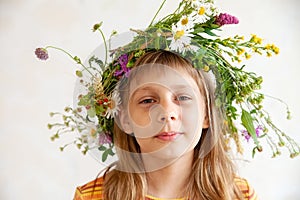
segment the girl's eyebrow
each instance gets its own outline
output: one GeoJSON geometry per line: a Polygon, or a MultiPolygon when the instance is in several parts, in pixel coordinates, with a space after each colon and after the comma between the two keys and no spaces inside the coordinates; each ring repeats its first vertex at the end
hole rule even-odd
{"type": "Polygon", "coordinates": [[[135,90],[130,96],[132,97],[130,98],[133,98],[138,94],[142,93],[151,89],[153,89],[153,86],[143,86],[141,87],[140,87],[136,89],[135,90]]]}
{"type": "MultiPolygon", "coordinates": [[[[178,84],[180,85],[173,85],[169,87],[165,87],[171,90],[172,91],[176,92],[180,91],[184,91],[189,90],[187,91],[193,90],[191,86],[183,84],[178,84]]],[[[131,97],[135,97],[136,94],[139,94],[149,90],[154,90],[154,91],[158,90],[158,88],[154,86],[148,85],[147,86],[143,86],[136,89],[131,95],[131,97]]]]}
{"type": "MultiPolygon", "coordinates": [[[[188,85],[182,84],[178,84],[180,85],[171,85],[170,87],[164,86],[166,88],[173,90],[173,89],[178,90],[191,89],[192,87],[188,85]]],[[[133,92],[136,93],[138,91],[145,91],[151,89],[157,90],[158,88],[156,86],[146,85],[148,86],[144,86],[140,87],[133,92]]]]}
{"type": "Polygon", "coordinates": [[[179,85],[174,85],[170,87],[170,89],[183,90],[187,89],[191,89],[192,87],[189,85],[181,84],[179,85]]]}

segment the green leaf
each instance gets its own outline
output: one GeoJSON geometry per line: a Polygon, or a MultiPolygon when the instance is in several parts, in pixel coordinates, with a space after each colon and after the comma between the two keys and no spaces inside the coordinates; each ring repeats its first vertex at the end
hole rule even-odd
{"type": "Polygon", "coordinates": [[[234,106],[230,106],[229,108],[231,111],[232,112],[236,112],[237,110],[234,106]]]}
{"type": "Polygon", "coordinates": [[[201,27],[196,27],[198,28],[194,29],[194,32],[197,33],[204,32],[205,30],[205,29],[201,27]]]}
{"type": "Polygon", "coordinates": [[[216,29],[220,27],[221,26],[216,24],[212,24],[209,26],[213,29],[216,29]]]}
{"type": "Polygon", "coordinates": [[[106,147],[102,145],[103,146],[98,147],[99,152],[100,151],[104,151],[108,149],[106,147]]]}
{"type": "Polygon", "coordinates": [[[90,98],[89,99],[88,95],[84,95],[86,96],[82,96],[79,101],[78,104],[80,106],[85,106],[89,104],[90,98]]]}
{"type": "Polygon", "coordinates": [[[111,148],[107,150],[109,155],[113,156],[115,154],[112,150],[111,148]]]}
{"type": "Polygon", "coordinates": [[[99,59],[94,55],[88,60],[89,66],[91,68],[93,68],[92,64],[93,62],[97,64],[103,72],[104,68],[104,66],[103,61],[99,59]]]}
{"type": "Polygon", "coordinates": [[[134,66],[134,61],[132,60],[130,60],[127,64],[126,66],[129,68],[133,66],[134,66]]]}
{"type": "Polygon", "coordinates": [[[204,32],[211,36],[219,37],[217,36],[219,35],[217,35],[210,30],[209,29],[205,29],[204,32]]]}
{"type": "Polygon", "coordinates": [[[108,150],[104,151],[104,153],[102,155],[102,162],[105,162],[108,156],[109,152],[109,150],[108,150]]]}
{"type": "Polygon", "coordinates": [[[96,116],[96,112],[94,107],[91,107],[91,108],[87,110],[87,112],[88,116],[92,118],[96,116]]]}
{"type": "Polygon", "coordinates": [[[102,114],[105,110],[103,106],[101,104],[100,106],[96,105],[95,108],[96,115],[97,114],[102,114]]]}
{"type": "Polygon", "coordinates": [[[242,110],[242,114],[241,118],[242,124],[246,129],[249,134],[250,134],[254,141],[257,146],[259,146],[259,142],[257,138],[256,132],[253,124],[253,118],[252,118],[250,113],[243,109],[242,110]]]}
{"type": "Polygon", "coordinates": [[[161,38],[157,37],[155,39],[155,48],[158,49],[160,48],[160,39],[161,38]]]}

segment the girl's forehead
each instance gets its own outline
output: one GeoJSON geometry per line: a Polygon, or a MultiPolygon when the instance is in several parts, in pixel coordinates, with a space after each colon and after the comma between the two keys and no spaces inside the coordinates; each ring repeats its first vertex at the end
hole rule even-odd
{"type": "Polygon", "coordinates": [[[172,89],[188,89],[186,88],[199,89],[195,81],[184,69],[180,68],[174,68],[166,65],[156,64],[147,64],[133,69],[129,77],[130,86],[130,93],[134,92],[138,88],[145,86],[154,85],[160,85],[172,89]]]}

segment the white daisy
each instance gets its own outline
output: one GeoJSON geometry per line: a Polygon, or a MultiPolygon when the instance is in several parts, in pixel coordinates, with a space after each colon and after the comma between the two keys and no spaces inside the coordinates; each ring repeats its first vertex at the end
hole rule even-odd
{"type": "Polygon", "coordinates": [[[83,143],[85,143],[89,146],[91,147],[97,145],[98,145],[98,135],[99,135],[97,131],[97,126],[92,122],[88,122],[86,125],[86,130],[81,136],[82,140],[83,138],[83,143]]]}
{"type": "Polygon", "coordinates": [[[195,24],[194,19],[191,15],[189,16],[182,16],[180,20],[177,24],[177,27],[181,27],[186,30],[194,29],[193,28],[195,24]]]}
{"type": "Polygon", "coordinates": [[[120,109],[119,106],[121,103],[121,101],[119,93],[117,90],[118,89],[115,89],[112,94],[110,99],[108,103],[108,108],[105,115],[107,119],[108,118],[112,118],[115,117],[118,113],[120,109]]]}
{"type": "Polygon", "coordinates": [[[195,48],[195,47],[191,45],[191,33],[193,30],[192,28],[188,29],[186,29],[186,27],[180,24],[176,25],[173,25],[172,27],[172,31],[173,37],[171,38],[171,42],[169,47],[170,49],[178,52],[183,53],[187,50],[194,50],[195,48]]]}
{"type": "Polygon", "coordinates": [[[199,4],[199,5],[196,9],[196,10],[193,14],[195,22],[200,23],[204,23],[208,20],[209,20],[211,16],[213,16],[216,11],[216,9],[213,5],[212,3],[201,3],[203,4],[199,4]]]}

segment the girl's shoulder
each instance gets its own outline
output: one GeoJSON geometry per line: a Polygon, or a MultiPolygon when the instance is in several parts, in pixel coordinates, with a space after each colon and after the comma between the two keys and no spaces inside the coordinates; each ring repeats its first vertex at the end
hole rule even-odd
{"type": "Polygon", "coordinates": [[[96,179],[81,186],[77,187],[75,193],[74,200],[102,200],[103,198],[103,181],[104,183],[103,177],[100,177],[96,179]]]}
{"type": "MultiPolygon", "coordinates": [[[[103,181],[104,183],[103,177],[100,177],[96,179],[76,188],[75,197],[74,195],[74,200],[102,200],[103,198],[103,181]]],[[[236,179],[235,177],[235,182],[238,187],[244,196],[244,199],[251,200],[259,200],[255,191],[249,184],[247,180],[243,178],[237,177],[236,179]]]]}
{"type": "Polygon", "coordinates": [[[258,200],[258,199],[257,195],[255,191],[249,184],[247,180],[243,178],[237,177],[236,179],[235,177],[235,182],[238,187],[242,193],[244,197],[244,199],[251,200],[258,200]]]}

